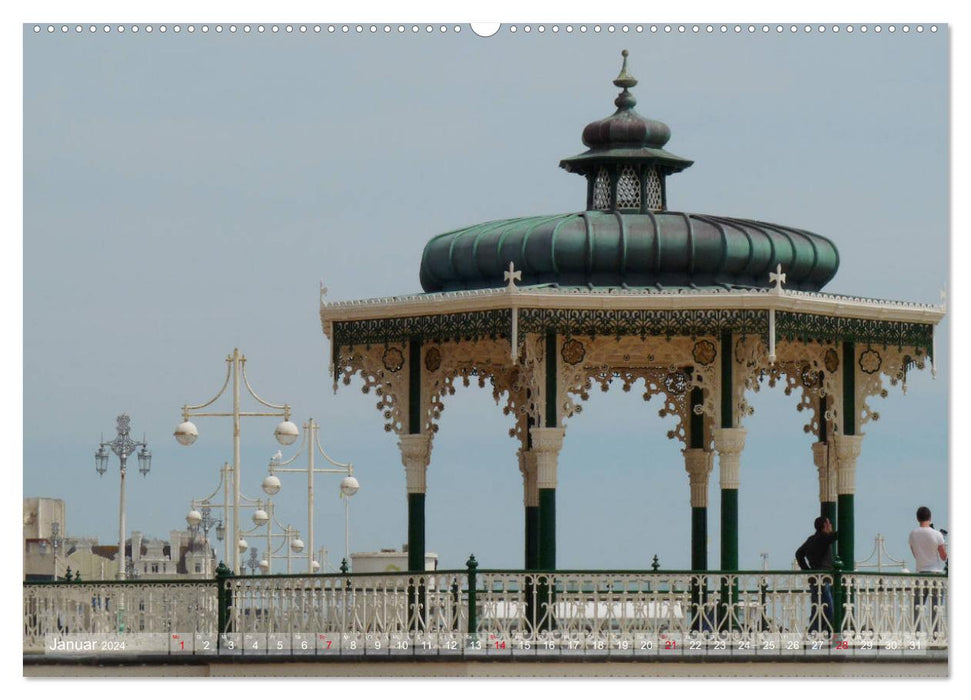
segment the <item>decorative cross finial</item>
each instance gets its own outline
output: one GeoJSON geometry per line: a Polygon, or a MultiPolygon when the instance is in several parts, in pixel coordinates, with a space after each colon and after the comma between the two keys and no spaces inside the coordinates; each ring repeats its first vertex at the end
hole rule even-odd
{"type": "Polygon", "coordinates": [[[515,270],[514,263],[510,260],[508,271],[504,272],[504,278],[508,283],[506,289],[512,291],[516,289],[515,281],[522,280],[522,272],[515,270]]]}
{"type": "Polygon", "coordinates": [[[769,272],[769,282],[775,284],[774,291],[778,294],[782,294],[782,283],[786,283],[786,274],[782,272],[782,268],[781,263],[778,263],[775,272],[769,272]]]}

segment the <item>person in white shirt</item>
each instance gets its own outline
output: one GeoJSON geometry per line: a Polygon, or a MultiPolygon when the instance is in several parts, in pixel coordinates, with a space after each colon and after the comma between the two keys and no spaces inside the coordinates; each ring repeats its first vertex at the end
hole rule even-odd
{"type": "MultiPolygon", "coordinates": [[[[916,562],[916,572],[921,573],[943,573],[943,566],[947,559],[947,553],[943,535],[932,527],[930,509],[924,505],[917,509],[916,516],[919,526],[909,534],[909,545],[916,562]]],[[[918,585],[915,591],[914,612],[915,630],[920,631],[922,618],[937,622],[941,613],[939,606],[940,597],[938,593],[941,586],[939,581],[928,580],[925,585],[918,585]],[[929,598],[931,605],[929,611],[925,607],[929,598]]],[[[939,626],[934,623],[934,629],[939,626]]]]}
{"type": "Polygon", "coordinates": [[[916,571],[920,573],[943,572],[943,563],[948,559],[943,535],[932,527],[930,509],[921,505],[916,514],[919,526],[910,533],[909,544],[916,561],[916,571]]]}

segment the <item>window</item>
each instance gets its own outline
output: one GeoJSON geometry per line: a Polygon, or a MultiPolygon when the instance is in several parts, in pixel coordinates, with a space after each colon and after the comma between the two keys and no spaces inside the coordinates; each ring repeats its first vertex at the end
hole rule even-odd
{"type": "Polygon", "coordinates": [[[617,187],[617,209],[640,209],[641,201],[640,182],[637,174],[632,167],[626,166],[622,172],[617,187]]]}
{"type": "Polygon", "coordinates": [[[605,168],[600,168],[594,183],[593,192],[593,210],[610,210],[610,179],[605,168]]]}
{"type": "Polygon", "coordinates": [[[655,211],[663,209],[662,183],[658,174],[656,168],[652,168],[647,172],[646,187],[646,201],[648,209],[655,211]]]}

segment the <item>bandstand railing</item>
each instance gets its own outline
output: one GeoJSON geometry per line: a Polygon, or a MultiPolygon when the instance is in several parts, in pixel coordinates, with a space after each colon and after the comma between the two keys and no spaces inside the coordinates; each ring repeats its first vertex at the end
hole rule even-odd
{"type": "Polygon", "coordinates": [[[224,569],[216,581],[151,581],[24,584],[24,653],[113,653],[355,656],[422,655],[502,656],[587,654],[661,658],[691,655],[788,657],[829,656],[946,655],[948,580],[944,575],[786,571],[701,572],[679,571],[528,571],[468,569],[414,573],[231,576],[224,569]]]}

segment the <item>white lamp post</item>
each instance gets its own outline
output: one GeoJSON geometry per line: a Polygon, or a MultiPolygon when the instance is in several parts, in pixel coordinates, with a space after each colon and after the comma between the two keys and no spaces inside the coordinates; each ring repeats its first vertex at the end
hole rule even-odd
{"type": "MultiPolygon", "coordinates": [[[[183,422],[177,426],[174,434],[179,443],[187,446],[193,444],[199,435],[195,425],[189,420],[190,416],[233,417],[233,516],[231,541],[238,542],[240,530],[239,525],[239,509],[241,476],[240,471],[240,417],[259,416],[280,416],[284,420],[277,426],[273,434],[281,445],[289,445],[296,441],[299,434],[297,427],[289,421],[290,406],[272,404],[264,400],[255,393],[249,383],[245,373],[246,358],[235,348],[233,354],[227,357],[227,375],[223,386],[213,398],[200,405],[183,405],[183,422]],[[222,396],[232,379],[233,409],[231,413],[219,412],[198,412],[212,404],[222,396]],[[272,410],[268,412],[245,412],[240,410],[240,376],[248,393],[261,404],[272,410]]],[[[241,560],[238,548],[233,549],[233,573],[239,576],[241,569],[241,560]]]]}
{"type": "Polygon", "coordinates": [[[229,562],[229,540],[225,538],[225,525],[228,521],[229,507],[229,486],[232,476],[232,468],[227,462],[220,469],[220,480],[215,490],[205,498],[192,500],[190,506],[190,512],[186,517],[188,524],[193,526],[193,513],[197,513],[199,517],[195,524],[201,524],[206,534],[206,540],[208,543],[208,532],[214,525],[216,529],[217,540],[224,542],[224,562],[229,562]],[[223,508],[223,518],[216,520],[210,516],[212,506],[223,508]],[[223,489],[223,503],[213,503],[213,499],[221,488],[223,489]]]}
{"type": "Polygon", "coordinates": [[[116,431],[117,435],[114,441],[106,442],[102,439],[95,454],[96,464],[96,470],[101,477],[107,469],[108,454],[105,448],[108,447],[120,460],[119,538],[119,565],[118,580],[125,580],[126,574],[125,539],[125,483],[127,467],[127,459],[140,447],[138,454],[139,471],[144,477],[150,471],[151,463],[151,454],[148,450],[146,441],[137,442],[130,439],[130,418],[126,413],[117,417],[116,431]]]}
{"type": "Polygon", "coordinates": [[[344,474],[345,478],[341,482],[341,493],[345,501],[345,556],[349,547],[348,527],[349,523],[348,512],[349,500],[360,488],[359,482],[353,476],[353,465],[340,463],[332,459],[322,448],[319,437],[319,425],[311,418],[303,425],[304,437],[298,452],[286,461],[282,461],[282,455],[279,451],[269,462],[269,474],[263,482],[263,490],[270,495],[274,495],[280,491],[280,481],[274,473],[306,473],[308,478],[308,528],[307,559],[308,573],[314,574],[320,565],[314,561],[314,474],[344,474]],[[319,469],[315,467],[315,455],[317,451],[336,469],[319,469]],[[298,458],[303,450],[307,452],[307,467],[285,468],[298,458]]]}

